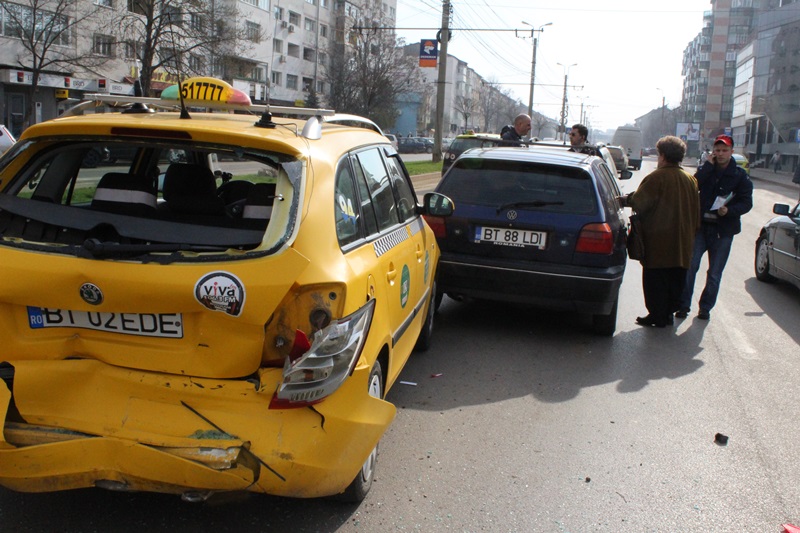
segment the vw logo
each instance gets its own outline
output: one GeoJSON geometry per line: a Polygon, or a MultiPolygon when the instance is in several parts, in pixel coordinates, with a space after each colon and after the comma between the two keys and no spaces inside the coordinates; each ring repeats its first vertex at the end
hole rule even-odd
{"type": "Polygon", "coordinates": [[[510,220],[515,220],[517,217],[517,212],[514,210],[509,210],[506,214],[507,218],[510,220]]]}
{"type": "Polygon", "coordinates": [[[88,303],[92,305],[97,305],[101,304],[103,300],[103,296],[102,292],[99,287],[91,283],[84,283],[80,288],[80,295],[83,300],[88,303]]]}

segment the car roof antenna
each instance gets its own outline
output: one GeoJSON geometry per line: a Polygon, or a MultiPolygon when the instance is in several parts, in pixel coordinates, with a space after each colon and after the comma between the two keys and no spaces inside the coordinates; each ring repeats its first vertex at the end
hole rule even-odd
{"type": "Polygon", "coordinates": [[[183,83],[182,66],[177,50],[174,37],[175,33],[172,23],[172,17],[169,17],[169,33],[174,56],[177,65],[178,89],[181,110],[179,119],[191,119],[185,104],[182,83],[183,83]]]}
{"type": "MultiPolygon", "coordinates": [[[[266,108],[262,113],[260,119],[254,123],[254,127],[266,128],[271,129],[276,128],[277,124],[273,120],[273,116],[270,110],[271,102],[271,86],[270,81],[268,78],[266,86],[267,87],[266,108]]],[[[276,18],[275,27],[277,31],[278,20],[276,18]]],[[[274,59],[274,48],[273,51],[271,59],[274,59]]]]}

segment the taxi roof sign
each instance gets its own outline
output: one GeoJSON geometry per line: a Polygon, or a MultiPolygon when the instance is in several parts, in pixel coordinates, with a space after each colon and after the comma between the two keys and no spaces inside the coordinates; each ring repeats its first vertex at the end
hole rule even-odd
{"type": "Polygon", "coordinates": [[[180,85],[173,85],[165,89],[161,95],[161,100],[179,100],[182,95],[185,104],[192,105],[219,104],[233,106],[244,106],[248,107],[252,105],[250,97],[242,91],[235,88],[223,80],[207,77],[197,77],[184,80],[180,85]]]}

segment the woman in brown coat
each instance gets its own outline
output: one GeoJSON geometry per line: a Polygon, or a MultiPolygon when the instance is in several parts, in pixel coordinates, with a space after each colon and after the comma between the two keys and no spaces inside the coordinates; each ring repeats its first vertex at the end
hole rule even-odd
{"type": "Polygon", "coordinates": [[[667,136],[657,141],[658,168],[643,179],[637,190],[623,198],[623,203],[633,208],[640,216],[645,255],[642,261],[643,271],[643,291],[648,314],[635,320],[639,325],[663,327],[673,322],[673,313],[679,309],[681,293],[692,258],[694,240],[699,223],[699,204],[698,187],[695,178],[683,170],[680,165],[686,153],[686,145],[679,137],[667,136]]]}

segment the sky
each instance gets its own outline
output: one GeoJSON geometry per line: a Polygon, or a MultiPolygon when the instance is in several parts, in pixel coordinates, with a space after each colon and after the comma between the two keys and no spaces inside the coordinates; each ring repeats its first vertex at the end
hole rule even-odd
{"type": "MultiPolygon", "coordinates": [[[[682,93],[682,72],[683,50],[702,29],[704,11],[711,11],[711,3],[706,0],[672,0],[668,2],[655,2],[651,0],[619,0],[554,2],[550,0],[451,0],[453,11],[450,28],[454,33],[448,44],[448,54],[464,61],[487,81],[495,81],[511,91],[527,107],[529,98],[533,44],[531,30],[553,23],[535,32],[537,43],[534,96],[534,111],[560,121],[565,73],[567,77],[568,126],[580,120],[582,106],[591,127],[612,130],[621,125],[632,124],[636,118],[661,107],[663,100],[669,108],[679,107],[682,93]],[[500,29],[520,31],[483,31],[500,29]]],[[[441,26],[442,6],[441,0],[397,0],[397,34],[409,44],[434,37],[441,26]]]]}

